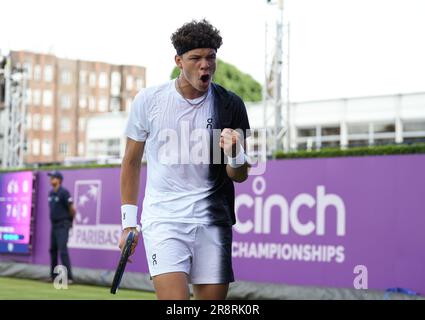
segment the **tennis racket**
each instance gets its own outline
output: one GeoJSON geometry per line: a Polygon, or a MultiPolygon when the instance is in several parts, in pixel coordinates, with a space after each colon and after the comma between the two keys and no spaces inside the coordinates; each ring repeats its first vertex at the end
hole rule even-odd
{"type": "Polygon", "coordinates": [[[121,253],[120,259],[113,279],[111,290],[111,294],[116,294],[117,291],[121,281],[127,262],[131,252],[131,248],[134,242],[135,238],[135,233],[134,231],[130,231],[127,237],[127,239],[124,247],[121,253]]]}

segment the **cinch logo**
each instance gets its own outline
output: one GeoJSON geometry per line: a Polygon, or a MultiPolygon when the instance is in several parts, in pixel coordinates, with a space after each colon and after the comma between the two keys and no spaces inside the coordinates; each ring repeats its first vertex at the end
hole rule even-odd
{"type": "Polygon", "coordinates": [[[252,188],[255,195],[254,199],[250,194],[241,194],[235,198],[235,209],[237,217],[237,222],[234,227],[237,232],[243,234],[249,233],[253,231],[256,234],[271,234],[271,213],[273,208],[278,207],[280,212],[280,232],[283,236],[289,233],[290,227],[297,235],[306,236],[315,232],[316,235],[321,236],[325,235],[326,209],[333,206],[336,210],[336,235],[341,236],[345,236],[346,226],[346,214],[345,205],[341,197],[335,194],[326,194],[324,185],[317,185],[315,199],[312,195],[305,193],[298,194],[290,204],[282,194],[273,194],[265,198],[262,196],[266,189],[266,181],[262,176],[257,176],[253,181],[252,188]],[[306,223],[302,223],[299,219],[298,212],[303,205],[309,208],[315,208],[315,216],[306,223]],[[253,213],[248,219],[246,213],[242,216],[237,213],[241,211],[253,213]]]}

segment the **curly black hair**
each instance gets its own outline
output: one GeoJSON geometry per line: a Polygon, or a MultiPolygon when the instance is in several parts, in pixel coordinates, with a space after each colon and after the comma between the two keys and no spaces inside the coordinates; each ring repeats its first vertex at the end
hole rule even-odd
{"type": "Polygon", "coordinates": [[[171,39],[173,45],[176,50],[178,55],[181,55],[186,52],[193,49],[198,48],[212,48],[217,50],[222,44],[222,38],[219,31],[206,20],[204,19],[200,21],[193,20],[190,22],[186,23],[178,29],[172,34],[171,39]]]}

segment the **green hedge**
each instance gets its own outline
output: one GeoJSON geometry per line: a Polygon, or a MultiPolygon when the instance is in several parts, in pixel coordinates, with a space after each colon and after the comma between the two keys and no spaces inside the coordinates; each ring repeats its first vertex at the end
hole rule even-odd
{"type": "Polygon", "coordinates": [[[317,158],[340,157],[366,156],[383,155],[417,154],[425,153],[425,144],[421,144],[401,145],[403,144],[397,145],[373,146],[367,147],[357,147],[349,148],[344,150],[337,148],[324,148],[320,150],[308,151],[304,150],[291,152],[286,153],[281,150],[274,153],[274,158],[279,159],[309,158],[317,158]]]}

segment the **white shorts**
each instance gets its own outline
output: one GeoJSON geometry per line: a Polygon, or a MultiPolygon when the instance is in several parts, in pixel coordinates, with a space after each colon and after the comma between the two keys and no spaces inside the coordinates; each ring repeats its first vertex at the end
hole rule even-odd
{"type": "Polygon", "coordinates": [[[149,270],[151,277],[165,273],[176,272],[183,272],[187,274],[189,283],[196,284],[219,284],[233,282],[234,278],[231,259],[232,230],[231,226],[223,226],[196,224],[168,222],[153,222],[142,227],[142,232],[149,270]]]}

